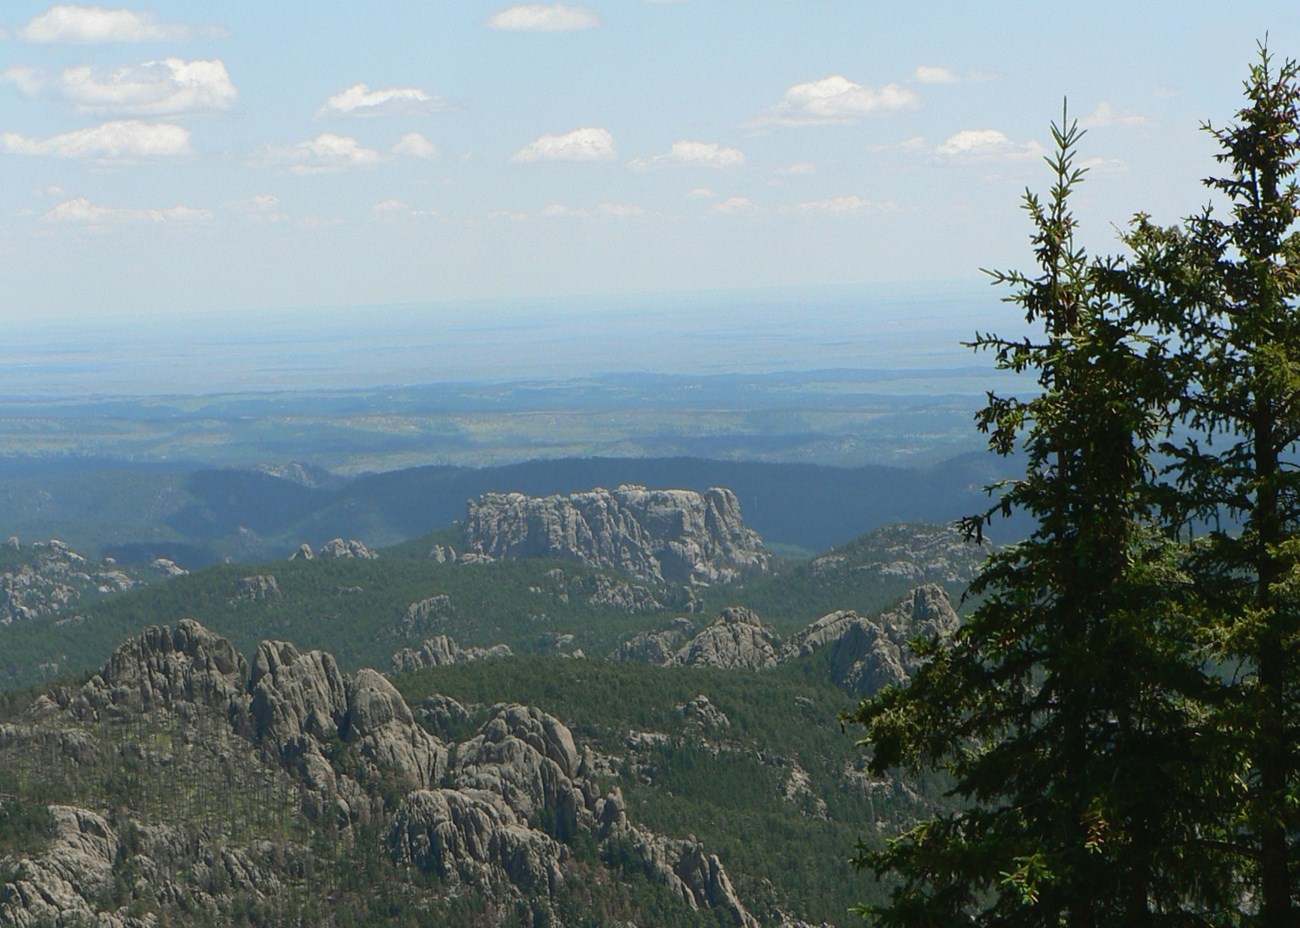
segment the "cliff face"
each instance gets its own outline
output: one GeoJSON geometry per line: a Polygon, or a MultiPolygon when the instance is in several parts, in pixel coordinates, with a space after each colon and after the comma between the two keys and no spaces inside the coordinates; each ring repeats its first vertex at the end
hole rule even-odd
{"type": "Polygon", "coordinates": [[[640,486],[624,485],[611,492],[602,488],[566,496],[529,497],[520,493],[490,493],[469,504],[466,525],[467,542],[475,553],[500,558],[557,558],[599,567],[618,569],[646,579],[682,583],[713,583],[733,581],[743,574],[768,570],[769,560],[758,533],[744,526],[735,494],[725,488],[712,488],[703,494],[687,490],[650,490],[640,486]]]}

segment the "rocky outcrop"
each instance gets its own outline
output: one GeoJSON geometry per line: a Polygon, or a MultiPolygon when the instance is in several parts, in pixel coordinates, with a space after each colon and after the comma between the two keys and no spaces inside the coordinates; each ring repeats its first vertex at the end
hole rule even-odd
{"type": "Polygon", "coordinates": [[[340,537],[336,537],[325,544],[316,552],[316,556],[322,558],[350,558],[370,560],[377,559],[379,555],[367,547],[363,542],[353,539],[345,540],[340,537]]]}
{"type": "Polygon", "coordinates": [[[756,613],[744,607],[728,607],[721,612],[714,622],[704,629],[677,652],[669,663],[675,666],[701,666],[753,670],[776,666],[778,659],[777,649],[780,645],[780,638],[764,626],[756,613]]]}
{"type": "Polygon", "coordinates": [[[196,705],[225,710],[240,703],[244,693],[244,680],[248,672],[247,663],[230,641],[211,632],[192,619],[183,619],[174,628],[153,626],[115,650],[103,668],[82,687],[73,704],[82,715],[119,717],[158,708],[185,711],[196,705]]]}
{"type": "Polygon", "coordinates": [[[92,901],[113,884],[113,867],[122,847],[118,837],[100,815],[83,809],[58,805],[48,807],[53,823],[53,833],[48,847],[41,853],[19,860],[7,877],[8,882],[0,888],[0,923],[15,928],[36,928],[47,925],[90,925],[121,926],[143,924],[133,919],[128,921],[116,916],[99,916],[92,901]]]}
{"type": "Polygon", "coordinates": [[[531,592],[550,595],[560,602],[569,603],[575,599],[599,608],[611,608],[631,615],[644,614],[661,610],[665,608],[650,588],[639,584],[632,584],[600,574],[588,575],[576,574],[571,576],[559,567],[544,574],[543,583],[529,588],[531,592]]]}
{"type": "Polygon", "coordinates": [[[188,575],[189,571],[178,565],[173,559],[166,557],[156,557],[150,564],[151,569],[168,577],[176,577],[188,575]]]}
{"type": "MultiPolygon", "coordinates": [[[[564,723],[537,708],[508,704],[493,706],[476,732],[462,742],[470,712],[448,697],[429,696],[419,714],[446,742],[420,725],[396,687],[373,669],[345,675],[330,655],[274,641],[262,642],[250,667],[227,641],[188,619],[173,628],[151,628],[119,648],[100,672],[79,689],[59,689],[29,708],[25,724],[0,724],[0,751],[24,750],[53,764],[86,766],[78,776],[93,784],[110,771],[140,771],[164,808],[199,810],[200,821],[149,822],[136,817],[112,821],[82,809],[52,806],[57,832],[44,848],[0,860],[0,925],[92,924],[106,928],[144,928],[132,912],[201,912],[220,925],[246,905],[269,906],[315,867],[316,845],[295,844],[300,830],[282,817],[305,813],[342,853],[335,866],[347,866],[347,845],[367,833],[356,826],[378,826],[394,862],[436,876],[453,896],[464,888],[502,905],[550,906],[572,873],[572,841],[614,841],[642,862],[641,871],[674,889],[688,906],[715,908],[740,927],[754,925],[719,861],[693,839],[669,839],[633,826],[618,790],[603,791],[597,780],[614,774],[610,761],[580,747],[564,723]],[[247,837],[250,822],[281,816],[275,842],[247,837]],[[191,786],[220,777],[219,800],[191,786]]],[[[725,716],[702,695],[678,708],[702,730],[728,727],[725,716]]],[[[590,876],[592,859],[585,859],[577,872],[590,876]]]]}
{"type": "Polygon", "coordinates": [[[901,686],[909,680],[918,662],[908,642],[918,638],[937,638],[949,635],[956,630],[959,620],[944,589],[936,584],[927,584],[915,589],[899,607],[874,619],[861,617],[851,611],[840,611],[823,616],[786,644],[782,657],[790,659],[825,650],[832,677],[836,682],[860,695],[870,695],[885,686],[901,686]]]}
{"type": "Polygon", "coordinates": [[[609,656],[612,660],[643,662],[664,665],[671,662],[677,652],[695,631],[694,623],[683,617],[677,617],[667,629],[643,631],[622,642],[609,656]]]}
{"type": "Polygon", "coordinates": [[[350,679],[341,674],[332,656],[316,650],[301,654],[293,645],[283,642],[264,642],[260,645],[249,682],[248,734],[320,796],[315,812],[332,802],[352,818],[367,818],[367,803],[356,809],[352,800],[360,795],[359,788],[336,770],[340,746],[354,748],[362,777],[380,778],[408,789],[426,787],[437,780],[446,767],[447,749],[416,724],[409,707],[389,681],[373,670],[363,669],[350,679]]]}
{"type": "MultiPolygon", "coordinates": [[[[74,607],[88,595],[123,592],[140,585],[109,559],[98,565],[79,554],[62,541],[54,539],[47,542],[38,542],[30,546],[28,558],[22,563],[0,574],[0,626],[54,615],[74,607]]],[[[23,550],[14,537],[8,545],[17,550],[23,550]]]]}
{"type": "Polygon", "coordinates": [[[729,489],[714,488],[703,494],[687,490],[653,490],[626,484],[612,491],[601,488],[565,496],[530,497],[520,493],[490,493],[469,504],[465,530],[471,551],[496,558],[553,558],[624,571],[647,580],[695,583],[729,582],[743,575],[768,569],[769,560],[757,533],[743,525],[737,499],[729,489]]]}
{"type": "Polygon", "coordinates": [[[850,545],[827,552],[811,561],[811,569],[815,575],[844,570],[914,583],[966,584],[974,577],[991,547],[989,543],[975,544],[968,542],[958,530],[950,526],[899,524],[877,529],[850,545]]]}
{"type": "Polygon", "coordinates": [[[392,857],[454,884],[465,884],[482,892],[508,885],[554,893],[564,880],[558,863],[567,856],[565,848],[551,837],[527,827],[503,802],[490,794],[441,789],[414,791],[403,800],[386,835],[392,857]]]}
{"type": "Polygon", "coordinates": [[[514,653],[508,645],[500,644],[487,648],[463,648],[453,639],[445,635],[424,640],[418,649],[404,648],[393,655],[392,664],[395,672],[409,672],[431,667],[435,667],[477,660],[511,657],[514,653]]]}
{"type": "Polygon", "coordinates": [[[256,603],[278,598],[281,594],[277,580],[273,575],[255,575],[241,578],[235,582],[235,593],[229,603],[236,606],[256,603]]]}
{"type": "Polygon", "coordinates": [[[413,637],[451,617],[455,611],[450,597],[446,594],[438,594],[411,604],[407,609],[399,626],[400,633],[408,637],[413,637]]]}

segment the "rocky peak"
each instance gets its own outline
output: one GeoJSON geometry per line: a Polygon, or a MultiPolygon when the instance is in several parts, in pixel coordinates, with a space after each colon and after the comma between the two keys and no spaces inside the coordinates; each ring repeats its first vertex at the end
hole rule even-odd
{"type": "Polygon", "coordinates": [[[734,606],[725,608],[712,623],[693,638],[674,655],[669,664],[683,666],[705,666],[727,668],[758,669],[775,666],[778,662],[779,637],[765,626],[753,611],[744,607],[734,606]]]}
{"type": "Polygon", "coordinates": [[[747,573],[767,570],[770,561],[757,533],[744,526],[734,492],[715,487],[702,494],[691,490],[653,489],[625,484],[612,491],[602,488],[564,496],[530,497],[520,493],[489,493],[469,504],[465,529],[467,541],[474,553],[504,558],[554,558],[621,570],[649,580],[696,583],[727,582],[747,573]]]}
{"type": "Polygon", "coordinates": [[[195,703],[212,707],[226,707],[242,693],[244,679],[248,672],[247,663],[230,641],[211,632],[192,619],[182,619],[174,628],[153,626],[115,650],[107,663],[81,690],[81,705],[92,710],[105,710],[117,714],[195,703]]]}

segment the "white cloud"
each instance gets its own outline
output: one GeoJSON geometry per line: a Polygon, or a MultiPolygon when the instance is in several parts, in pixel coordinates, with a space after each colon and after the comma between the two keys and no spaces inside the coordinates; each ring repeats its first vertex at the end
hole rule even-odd
{"type": "Polygon", "coordinates": [[[548,218],[591,218],[601,216],[624,218],[643,216],[647,213],[642,207],[631,204],[605,202],[592,209],[578,208],[559,203],[552,203],[545,206],[541,211],[541,216],[548,218]]]}
{"type": "Polygon", "coordinates": [[[622,218],[643,216],[646,212],[642,207],[632,204],[606,202],[599,205],[597,209],[601,214],[614,217],[622,218]]]}
{"type": "Polygon", "coordinates": [[[558,160],[577,161],[613,160],[616,156],[612,134],[601,128],[584,127],[562,135],[544,134],[518,151],[511,159],[516,162],[529,162],[558,160]]]}
{"type": "Polygon", "coordinates": [[[430,112],[443,109],[445,104],[440,98],[416,87],[372,89],[366,83],[360,83],[328,98],[326,102],[318,111],[317,116],[370,116],[430,112]]]}
{"type": "Polygon", "coordinates": [[[947,84],[965,82],[983,82],[998,79],[999,73],[990,71],[975,69],[969,70],[963,75],[947,67],[939,66],[921,65],[916,68],[911,78],[918,83],[939,84],[947,84]]]}
{"type": "Polygon", "coordinates": [[[0,76],[0,81],[14,84],[25,96],[33,96],[39,93],[46,83],[45,73],[40,69],[27,66],[15,65],[7,68],[0,76]]]}
{"type": "Polygon", "coordinates": [[[812,162],[804,161],[791,164],[776,171],[777,176],[805,176],[817,174],[817,168],[812,162]]]}
{"type": "Polygon", "coordinates": [[[498,12],[489,18],[488,27],[499,30],[553,32],[586,30],[599,27],[603,22],[595,11],[585,6],[572,6],[557,2],[553,4],[526,4],[513,6],[498,12]]]}
{"type": "Polygon", "coordinates": [[[385,157],[375,150],[363,147],[355,138],[328,133],[323,133],[315,139],[288,146],[281,146],[269,148],[266,159],[269,163],[289,163],[291,172],[298,175],[307,175],[335,173],[351,168],[369,166],[381,162],[385,157]]]}
{"type": "Polygon", "coordinates": [[[716,204],[710,208],[711,212],[726,214],[740,214],[752,212],[757,209],[756,204],[747,198],[740,196],[733,196],[716,204]]]}
{"type": "Polygon", "coordinates": [[[229,109],[239,98],[222,60],[197,60],[188,62],[178,58],[169,58],[98,74],[90,67],[67,68],[60,77],[60,91],[81,110],[88,112],[118,112],[145,115],[168,115],[196,111],[229,109]]]}
{"type": "Polygon", "coordinates": [[[252,219],[270,222],[285,222],[291,219],[290,215],[281,209],[278,197],[268,194],[263,194],[244,199],[226,202],[225,206],[252,219]]]}
{"type": "Polygon", "coordinates": [[[715,168],[722,168],[740,166],[745,162],[745,155],[737,149],[720,147],[717,143],[709,143],[694,141],[680,141],[673,144],[669,152],[646,159],[637,159],[628,163],[631,168],[642,170],[662,166],[703,166],[715,168]]]}
{"type": "Polygon", "coordinates": [[[1032,141],[1016,145],[1001,131],[994,129],[962,130],[952,135],[935,149],[937,155],[968,160],[1019,160],[1041,156],[1046,152],[1038,142],[1032,141]]]}
{"type": "Polygon", "coordinates": [[[46,12],[34,18],[18,31],[19,36],[31,42],[88,44],[110,42],[174,41],[188,39],[194,32],[193,28],[185,24],[159,22],[152,13],[122,9],[108,9],[70,5],[56,5],[46,12]]]}
{"type": "Polygon", "coordinates": [[[917,67],[914,72],[913,77],[917,82],[938,84],[949,83],[956,83],[961,80],[956,73],[947,67],[922,65],[917,67]]]}
{"type": "Polygon", "coordinates": [[[109,122],[92,128],[77,130],[43,139],[31,138],[12,133],[0,134],[0,143],[6,151],[19,154],[46,155],[75,159],[128,160],[139,158],[177,156],[190,153],[189,131],[177,125],[126,120],[109,122]]]}
{"type": "Polygon", "coordinates": [[[372,212],[379,214],[402,212],[410,210],[410,206],[402,201],[395,199],[388,199],[375,204],[372,208],[372,212]]]}
{"type": "Polygon", "coordinates": [[[717,195],[714,191],[708,188],[698,187],[691,190],[687,195],[687,199],[714,199],[717,195]]]}
{"type": "Polygon", "coordinates": [[[920,105],[920,97],[913,91],[894,83],[888,84],[876,90],[849,80],[841,75],[834,75],[823,79],[797,84],[788,89],[780,102],[763,115],[749,123],[750,128],[765,128],[772,125],[794,126],[851,123],[874,113],[911,109],[920,105]]]}
{"type": "Polygon", "coordinates": [[[416,132],[406,133],[392,148],[391,152],[396,155],[427,160],[437,159],[440,154],[439,149],[421,134],[416,132]]]}
{"type": "Polygon", "coordinates": [[[1101,101],[1091,114],[1079,120],[1079,126],[1087,128],[1131,127],[1143,125],[1148,121],[1143,117],[1137,114],[1117,112],[1109,102],[1101,101]]]}
{"type": "Polygon", "coordinates": [[[208,221],[214,218],[212,211],[180,205],[165,209],[138,209],[109,207],[92,204],[85,197],[68,200],[60,203],[41,217],[43,222],[93,225],[128,222],[171,223],[191,223],[208,221]]]}
{"type": "Polygon", "coordinates": [[[880,212],[892,212],[898,209],[897,205],[891,201],[877,203],[855,195],[808,201],[799,204],[797,210],[804,212],[822,212],[836,214],[854,214],[869,210],[880,212]]]}

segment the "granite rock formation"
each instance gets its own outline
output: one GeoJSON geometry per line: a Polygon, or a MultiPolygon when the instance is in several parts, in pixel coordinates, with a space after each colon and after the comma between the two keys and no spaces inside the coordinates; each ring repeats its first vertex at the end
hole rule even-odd
{"type": "Polygon", "coordinates": [[[601,488],[565,496],[530,497],[520,493],[490,493],[469,504],[465,528],[466,538],[472,552],[498,558],[552,558],[621,570],[643,579],[661,582],[704,583],[730,582],[745,574],[767,570],[770,561],[757,533],[743,525],[737,499],[730,490],[715,487],[703,494],[688,490],[653,490],[626,484],[613,491],[601,488]]]}

